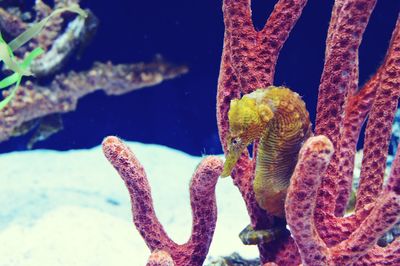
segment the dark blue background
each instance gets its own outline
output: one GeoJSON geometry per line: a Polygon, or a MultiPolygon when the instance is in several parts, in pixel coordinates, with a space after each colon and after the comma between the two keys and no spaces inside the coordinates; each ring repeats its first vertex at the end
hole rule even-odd
{"type": "MultiPolygon", "coordinates": [[[[216,124],[215,103],[217,83],[223,40],[223,21],[221,7],[223,1],[173,0],[132,0],[84,1],[81,6],[90,8],[99,18],[101,23],[97,34],[92,43],[79,60],[71,59],[67,69],[82,70],[89,68],[93,61],[105,61],[110,60],[116,63],[127,63],[151,60],[154,54],[162,54],[167,60],[189,66],[190,72],[186,75],[154,87],[147,88],[121,96],[107,97],[101,92],[94,93],[81,100],[76,111],[64,115],[64,130],[47,140],[36,145],[36,148],[58,149],[62,150],[93,147],[101,143],[102,139],[108,135],[117,135],[128,140],[166,145],[195,155],[221,153],[216,124]]],[[[309,0],[300,19],[291,34],[281,53],[276,72],[275,84],[288,86],[303,95],[311,115],[314,121],[318,86],[323,65],[325,40],[333,1],[309,0]]],[[[400,0],[379,0],[360,48],[360,84],[364,83],[377,68],[383,59],[400,7],[400,0]]],[[[261,29],[275,2],[264,0],[253,0],[253,15],[255,27],[261,29]]],[[[0,152],[24,149],[29,135],[11,140],[0,145],[0,152]]]]}

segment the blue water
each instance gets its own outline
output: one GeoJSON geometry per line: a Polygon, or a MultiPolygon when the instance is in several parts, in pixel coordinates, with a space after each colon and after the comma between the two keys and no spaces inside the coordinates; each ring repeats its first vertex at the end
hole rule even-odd
{"type": "MultiPolygon", "coordinates": [[[[187,75],[164,83],[160,85],[116,97],[107,97],[101,91],[81,99],[77,111],[63,115],[65,130],[36,145],[36,149],[43,148],[63,150],[92,147],[98,145],[106,135],[116,135],[129,140],[167,145],[195,155],[217,153],[221,152],[216,123],[215,106],[216,90],[223,39],[222,1],[153,0],[141,1],[137,0],[127,1],[83,1],[82,6],[91,9],[100,20],[100,27],[91,44],[79,60],[71,59],[65,70],[86,70],[95,61],[105,61],[110,60],[115,63],[128,63],[151,60],[156,53],[162,54],[168,61],[186,65],[191,69],[187,75]]],[[[288,86],[303,95],[311,115],[314,120],[318,86],[323,64],[325,39],[333,1],[310,0],[281,53],[276,72],[275,84],[288,86]]],[[[400,10],[400,0],[380,0],[375,9],[360,49],[360,84],[364,83],[375,70],[383,59],[397,15],[400,10]]],[[[253,4],[254,23],[257,28],[261,28],[275,1],[255,0],[253,4]]],[[[29,136],[24,136],[0,144],[0,152],[25,149],[29,136]]]]}

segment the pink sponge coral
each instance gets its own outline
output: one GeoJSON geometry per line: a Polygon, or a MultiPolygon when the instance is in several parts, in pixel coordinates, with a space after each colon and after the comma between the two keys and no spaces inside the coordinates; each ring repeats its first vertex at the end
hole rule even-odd
{"type": "MultiPolygon", "coordinates": [[[[161,250],[169,254],[177,266],[200,266],[205,259],[213,236],[217,217],[217,210],[215,196],[215,187],[219,176],[222,171],[222,164],[221,160],[214,156],[207,157],[199,164],[190,182],[190,196],[193,219],[192,232],[190,239],[184,244],[179,245],[172,241],[157,218],[154,209],[151,194],[151,190],[144,169],[130,149],[120,140],[116,137],[107,137],[103,143],[103,150],[106,157],[115,168],[125,182],[131,197],[133,220],[138,230],[144,239],[151,251],[161,250]]],[[[151,264],[153,255],[152,255],[149,262],[151,264]]]]}
{"type": "MultiPolygon", "coordinates": [[[[321,177],[324,175],[334,150],[331,142],[324,136],[317,136],[309,139],[304,145],[300,152],[298,164],[292,177],[286,201],[286,213],[287,221],[300,253],[304,265],[382,265],[383,261],[387,265],[399,265],[398,257],[393,255],[399,251],[398,241],[386,248],[374,247],[379,237],[399,220],[400,206],[399,182],[400,156],[396,157],[388,183],[371,212],[352,233],[349,237],[337,245],[329,247],[320,236],[316,227],[313,215],[316,206],[318,189],[321,183],[321,177]]],[[[343,223],[343,227],[352,227],[351,223],[343,223]]]]}

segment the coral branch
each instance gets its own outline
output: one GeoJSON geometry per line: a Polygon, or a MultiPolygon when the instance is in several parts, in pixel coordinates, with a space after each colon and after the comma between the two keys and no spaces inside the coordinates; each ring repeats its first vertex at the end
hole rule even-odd
{"type": "Polygon", "coordinates": [[[259,46],[256,55],[257,64],[254,73],[261,81],[263,86],[269,85],[273,84],[273,80],[276,66],[279,54],[291,31],[301,15],[302,11],[308,0],[279,0],[275,6],[262,31],[257,34],[259,46]]]}
{"type": "Polygon", "coordinates": [[[362,256],[368,253],[372,247],[376,244],[378,239],[396,223],[400,220],[400,199],[399,195],[393,192],[383,194],[368,217],[363,222],[355,232],[351,234],[349,238],[331,249],[331,253],[336,265],[350,265],[360,258],[362,256]]]}
{"type": "Polygon", "coordinates": [[[336,1],[330,24],[335,24],[335,26],[331,26],[328,34],[324,69],[321,78],[321,83],[319,89],[316,124],[316,133],[327,136],[332,142],[336,149],[338,140],[340,135],[341,119],[337,114],[343,113],[345,98],[354,81],[351,74],[354,68],[358,68],[357,60],[358,48],[361,42],[362,36],[376,2],[375,0],[353,0],[351,1],[336,1]]]}
{"type": "Polygon", "coordinates": [[[291,180],[285,205],[287,221],[291,232],[299,249],[303,264],[306,265],[328,265],[329,259],[328,249],[323,241],[318,235],[313,222],[313,215],[316,205],[317,191],[321,182],[321,178],[324,174],[333,153],[333,147],[331,142],[324,136],[312,137],[306,141],[299,153],[299,159],[291,180]]]}
{"type": "Polygon", "coordinates": [[[397,105],[398,94],[397,89],[387,89],[384,94],[381,87],[398,86],[399,69],[393,66],[398,56],[397,40],[399,33],[399,23],[397,22],[387,54],[384,62],[377,72],[358,93],[349,96],[345,106],[342,132],[339,140],[337,149],[331,161],[330,168],[337,168],[331,172],[329,180],[320,191],[319,202],[321,209],[317,208],[315,216],[316,222],[320,236],[328,246],[333,246],[348,238],[349,236],[368,215],[374,205],[367,204],[378,199],[382,184],[383,172],[381,176],[378,169],[384,169],[386,165],[387,144],[385,138],[389,135],[392,121],[389,109],[397,105]],[[368,195],[369,201],[362,200],[366,196],[358,196],[358,202],[368,202],[364,204],[358,204],[354,215],[344,218],[340,218],[343,214],[347,204],[352,182],[354,157],[356,146],[363,122],[370,111],[368,130],[375,133],[369,135],[370,141],[365,141],[364,146],[375,152],[369,156],[368,161],[364,156],[363,168],[369,171],[362,171],[361,178],[365,183],[358,192],[359,195],[368,195]],[[337,194],[335,213],[328,213],[322,210],[333,210],[332,201],[337,194]],[[375,114],[371,111],[375,97],[381,98],[375,102],[375,114]],[[392,74],[383,74],[389,69],[392,74]],[[331,162],[336,159],[337,165],[331,162]],[[383,114],[387,120],[383,122],[383,114]],[[381,90],[381,96],[376,95],[381,90]],[[373,174],[376,170],[377,175],[373,174]],[[336,173],[336,176],[331,173],[336,173]]]}
{"type": "Polygon", "coordinates": [[[319,192],[317,215],[321,212],[334,213],[336,205],[331,203],[336,201],[338,190],[336,179],[338,175],[338,160],[339,144],[343,122],[342,114],[343,114],[346,97],[353,94],[356,90],[358,82],[357,71],[358,73],[358,49],[370,16],[376,2],[375,0],[353,0],[349,1],[336,1],[330,24],[337,24],[331,27],[328,34],[324,69],[321,78],[319,89],[315,133],[327,136],[332,142],[336,151],[332,158],[325,177],[322,180],[322,185],[319,192]]]}
{"type": "Polygon", "coordinates": [[[274,260],[277,265],[299,265],[301,264],[301,260],[299,252],[296,244],[295,243],[294,239],[289,235],[286,239],[282,239],[281,243],[283,244],[277,248],[276,247],[276,251],[274,260]]]}
{"type": "MultiPolygon", "coordinates": [[[[388,67],[388,62],[393,62],[395,54],[395,48],[399,34],[399,30],[398,29],[393,32],[392,40],[389,47],[384,62],[373,76],[357,93],[349,96],[345,106],[343,122],[343,129],[337,152],[339,160],[337,168],[338,170],[338,176],[337,183],[340,184],[337,198],[335,215],[342,216],[348,201],[350,193],[354,166],[354,158],[358,139],[363,125],[368,114],[369,114],[376,95],[380,87],[380,81],[383,74],[388,67]]],[[[376,126],[376,122],[371,122],[367,128],[372,129],[376,126]]],[[[375,142],[371,140],[372,134],[369,141],[366,141],[365,145],[366,147],[375,142]]],[[[375,109],[383,108],[376,105],[375,109]]],[[[377,179],[381,179],[382,175],[381,173],[377,179]]],[[[396,28],[400,27],[398,21],[396,28]]],[[[388,121],[386,126],[390,126],[388,121]]],[[[379,101],[383,101],[386,99],[382,99],[379,101]]],[[[373,118],[369,120],[375,121],[373,118]]],[[[394,94],[396,92],[390,92],[394,94]]],[[[379,159],[383,161],[384,159],[379,159]]]]}
{"type": "Polygon", "coordinates": [[[370,265],[387,265],[392,266],[399,265],[400,261],[400,259],[398,255],[400,252],[400,239],[396,239],[395,241],[390,244],[386,247],[382,248],[383,247],[376,246],[372,249],[364,256],[354,263],[355,266],[370,265]]]}
{"type": "Polygon", "coordinates": [[[231,51],[230,58],[234,66],[234,70],[240,82],[242,92],[248,90],[258,88],[262,86],[256,79],[256,75],[253,75],[251,62],[255,62],[254,51],[256,44],[256,32],[253,26],[251,18],[250,0],[225,0],[223,3],[223,7],[225,22],[225,30],[230,39],[230,47],[231,51]]]}
{"type": "Polygon", "coordinates": [[[255,30],[251,19],[250,0],[244,0],[235,1],[231,0],[225,0],[223,6],[225,26],[225,33],[224,48],[228,50],[230,59],[234,72],[240,83],[241,91],[244,94],[249,93],[258,88],[265,88],[272,85],[276,62],[280,51],[294,25],[301,14],[303,8],[307,1],[305,0],[282,0],[278,1],[263,30],[259,31],[255,30]]]}
{"type": "Polygon", "coordinates": [[[133,220],[137,228],[151,251],[158,250],[163,250],[171,256],[177,266],[200,266],[205,259],[209,248],[214,231],[217,217],[217,212],[215,196],[215,186],[218,178],[222,170],[222,161],[216,157],[207,157],[201,162],[192,178],[190,186],[190,195],[193,219],[192,232],[191,236],[187,243],[179,245],[174,242],[169,238],[156,216],[153,206],[150,187],[143,168],[129,148],[125,145],[116,137],[107,137],[103,143],[103,150],[106,157],[119,173],[122,178],[125,182],[131,197],[133,220]]]}
{"type": "MultiPolygon", "coordinates": [[[[316,206],[316,197],[321,178],[329,162],[330,157],[333,152],[333,146],[325,136],[311,137],[304,145],[299,156],[299,160],[292,178],[287,197],[286,206],[287,221],[293,236],[299,249],[302,259],[303,265],[351,265],[361,257],[369,253],[377,254],[377,250],[372,250],[380,236],[400,220],[400,152],[396,158],[388,185],[370,214],[367,217],[361,224],[346,240],[335,246],[328,248],[317,232],[313,219],[313,212],[316,206]]],[[[363,258],[366,262],[369,259],[363,258]]]]}
{"type": "Polygon", "coordinates": [[[172,246],[173,244],[156,216],[153,206],[150,187],[146,175],[142,166],[128,147],[123,144],[117,137],[107,137],[103,143],[103,150],[106,157],[118,172],[124,181],[131,197],[132,205],[133,221],[144,239],[151,250],[161,249],[172,246]]]}
{"type": "Polygon", "coordinates": [[[400,95],[400,15],[397,22],[383,66],[383,68],[380,74],[378,89],[369,117],[364,144],[364,153],[360,177],[360,187],[357,194],[357,198],[356,209],[360,209],[367,204],[374,202],[382,187],[386,163],[387,156],[391,134],[391,130],[395,114],[397,109],[398,99],[400,95]]]}
{"type": "MultiPolygon", "coordinates": [[[[12,135],[14,130],[23,123],[33,119],[56,113],[63,113],[75,110],[78,99],[90,93],[102,89],[108,95],[118,95],[149,86],[155,85],[166,79],[170,79],[187,72],[187,67],[176,67],[165,62],[162,60],[158,59],[151,63],[142,63],[127,65],[117,65],[97,63],[88,71],[82,72],[70,72],[66,75],[62,74],[56,76],[54,80],[46,87],[28,81],[20,88],[12,101],[0,113],[0,142],[9,139],[12,135]]],[[[6,96],[7,92],[3,94],[6,96]]]]}
{"type": "Polygon", "coordinates": [[[383,68],[382,66],[377,72],[364,86],[359,92],[354,95],[350,96],[344,111],[343,126],[342,136],[339,143],[337,152],[338,160],[338,171],[337,182],[339,185],[337,193],[335,216],[343,216],[351,193],[354,168],[354,161],[357,148],[357,144],[363,124],[366,120],[368,113],[370,112],[375,95],[378,88],[380,74],[383,68]]]}
{"type": "MultiPolygon", "coordinates": [[[[371,261],[377,259],[378,253],[381,257],[385,254],[392,253],[396,250],[398,250],[398,240],[385,248],[376,247],[374,250],[372,248],[380,237],[395,224],[400,220],[400,147],[396,153],[396,157],[393,163],[390,176],[387,184],[385,188],[381,193],[380,197],[372,211],[356,230],[350,235],[348,239],[333,247],[331,252],[337,265],[342,265],[345,263],[353,263],[361,257],[367,255],[363,259],[366,261],[371,261]]],[[[392,254],[399,262],[400,258],[398,255],[392,254]]]]}

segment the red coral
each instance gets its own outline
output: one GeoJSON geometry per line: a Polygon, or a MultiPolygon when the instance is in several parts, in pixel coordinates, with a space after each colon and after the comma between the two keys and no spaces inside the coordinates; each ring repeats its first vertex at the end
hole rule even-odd
{"type": "MultiPolygon", "coordinates": [[[[323,153],[313,150],[315,138],[304,147],[302,157],[296,169],[302,168],[304,172],[297,171],[293,177],[295,183],[291,185],[287,206],[287,219],[297,244],[287,235],[268,245],[263,244],[259,245],[262,262],[275,262],[279,265],[298,265],[301,259],[304,265],[375,265],[383,262],[393,265],[400,262],[398,240],[385,248],[376,246],[376,240],[399,218],[398,193],[398,179],[394,165],[391,181],[394,185],[390,185],[382,191],[384,172],[394,114],[396,110],[400,91],[400,17],[396,25],[385,60],[377,72],[363,88],[358,89],[358,49],[371,14],[376,4],[376,0],[336,0],[334,5],[326,43],[325,62],[319,90],[315,131],[318,135],[325,135],[325,142],[331,141],[333,154],[330,160],[323,153]],[[351,190],[356,146],[363,124],[369,114],[369,121],[367,125],[360,184],[358,192],[355,213],[347,217],[343,217],[351,190]],[[307,188],[307,181],[314,180],[311,187],[307,188]],[[319,172],[315,169],[319,164],[321,168],[319,172]],[[300,257],[295,246],[299,247],[300,257]]],[[[227,114],[230,101],[261,87],[266,87],[273,82],[274,69],[280,50],[293,26],[300,15],[306,1],[279,1],[263,30],[257,33],[252,26],[249,0],[235,1],[225,0],[223,9],[226,29],[218,89],[217,117],[221,141],[226,151],[227,133],[229,129],[227,114]]],[[[275,220],[257,206],[252,189],[256,152],[251,158],[247,153],[243,155],[232,175],[234,182],[244,197],[253,227],[257,229],[267,229],[273,226],[275,220]]],[[[252,149],[256,151],[257,142],[252,149]]]]}
{"type": "Polygon", "coordinates": [[[304,145],[300,152],[298,164],[292,177],[286,201],[286,215],[288,224],[301,254],[303,265],[351,265],[361,263],[357,261],[362,257],[363,265],[377,265],[372,263],[387,263],[384,265],[394,265],[395,261],[400,262],[400,257],[393,252],[398,252],[398,240],[386,248],[376,247],[372,249],[381,235],[393,226],[400,218],[400,191],[396,190],[400,183],[400,156],[396,157],[388,184],[381,193],[378,201],[370,213],[352,233],[349,237],[337,245],[329,247],[320,236],[315,225],[314,212],[317,207],[317,192],[334,150],[331,142],[324,136],[317,136],[309,139],[304,145]],[[392,254],[392,259],[387,255],[392,254]]]}
{"type": "Polygon", "coordinates": [[[128,147],[116,137],[107,137],[103,143],[103,150],[106,157],[118,172],[123,180],[124,180],[131,197],[133,220],[138,230],[144,239],[151,251],[158,250],[163,250],[169,254],[177,266],[201,266],[206,257],[214,232],[217,216],[217,210],[215,196],[215,187],[218,178],[222,170],[222,164],[221,160],[214,156],[207,157],[199,164],[192,178],[190,185],[190,196],[193,218],[192,233],[190,238],[185,244],[179,245],[172,241],[167,234],[156,216],[153,206],[150,187],[146,175],[142,166],[128,147]]]}
{"type": "MultiPolygon", "coordinates": [[[[358,48],[376,0],[335,0],[326,43],[325,63],[320,85],[315,132],[320,136],[310,138],[301,149],[298,162],[289,187],[285,206],[287,221],[291,231],[282,234],[272,243],[259,243],[261,261],[266,265],[370,265],[400,265],[400,238],[383,248],[376,245],[378,238],[400,219],[400,149],[397,153],[387,185],[383,189],[383,177],[394,114],[400,94],[400,16],[397,22],[385,60],[374,76],[362,88],[358,90],[358,48]],[[351,189],[356,146],[363,124],[369,114],[369,121],[367,125],[360,184],[355,211],[351,216],[343,217],[351,189]]],[[[225,25],[224,47],[218,84],[217,105],[218,127],[223,148],[226,152],[229,127],[227,115],[230,101],[259,88],[265,88],[272,84],[279,52],[306,4],[306,0],[279,0],[268,20],[264,29],[257,31],[252,26],[250,0],[224,0],[223,8],[225,25]]],[[[162,260],[170,256],[176,265],[201,265],[205,258],[214,230],[216,217],[215,196],[215,184],[222,169],[221,162],[214,157],[207,158],[201,163],[193,177],[190,187],[193,216],[192,238],[186,244],[178,245],[169,238],[154,213],[149,186],[143,168],[127,147],[115,137],[108,137],[103,144],[105,154],[124,180],[131,195],[134,222],[151,250],[163,252],[162,260]]],[[[247,152],[243,154],[232,174],[233,180],[244,198],[253,228],[259,230],[272,228],[276,222],[275,218],[257,205],[252,185],[254,174],[257,142],[253,148],[254,153],[252,159],[247,152]]],[[[160,258],[155,251],[152,256],[160,258]]]]}

